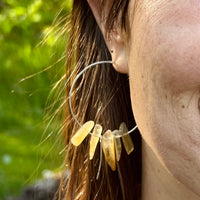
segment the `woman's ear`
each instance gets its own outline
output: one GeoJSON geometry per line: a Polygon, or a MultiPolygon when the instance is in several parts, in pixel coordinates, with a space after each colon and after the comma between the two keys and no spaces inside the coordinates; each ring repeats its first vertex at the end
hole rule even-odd
{"type": "Polygon", "coordinates": [[[116,23],[115,22],[114,29],[115,30],[111,30],[107,36],[106,25],[107,17],[108,17],[110,10],[114,1],[115,0],[105,0],[105,4],[102,11],[102,9],[100,9],[99,0],[87,0],[90,7],[96,20],[97,24],[98,24],[103,35],[104,39],[111,54],[114,68],[119,72],[122,73],[128,73],[128,60],[127,56],[128,52],[127,53],[126,39],[125,35],[121,29],[121,25],[116,23]]]}

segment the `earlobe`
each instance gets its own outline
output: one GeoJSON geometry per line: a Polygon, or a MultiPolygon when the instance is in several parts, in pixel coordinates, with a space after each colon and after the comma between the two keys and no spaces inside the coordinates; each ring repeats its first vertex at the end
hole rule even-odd
{"type": "Polygon", "coordinates": [[[117,27],[122,27],[119,25],[115,24],[115,29],[110,31],[109,35],[106,34],[106,20],[113,2],[113,0],[106,0],[106,4],[103,11],[99,9],[98,0],[87,0],[90,7],[92,11],[98,25],[99,26],[104,38],[106,44],[111,54],[112,59],[115,70],[121,73],[125,73],[128,74],[128,70],[127,53],[126,42],[123,34],[122,33],[121,28],[116,28],[117,27]],[[99,12],[103,12],[103,14],[101,13],[99,12]],[[100,18],[103,17],[103,19],[100,18]]]}
{"type": "Polygon", "coordinates": [[[111,50],[112,51],[110,51],[113,63],[113,65],[116,71],[119,71],[117,72],[128,74],[129,70],[128,69],[128,65],[127,48],[125,44],[125,40],[121,38],[121,36],[120,35],[115,33],[112,37],[111,35],[112,39],[110,40],[111,50]]]}
{"type": "Polygon", "coordinates": [[[128,74],[129,70],[128,69],[128,65],[126,53],[123,51],[124,52],[120,52],[120,55],[117,51],[115,54],[114,50],[112,54],[111,53],[113,63],[113,67],[116,68],[114,69],[120,73],[128,74]]]}

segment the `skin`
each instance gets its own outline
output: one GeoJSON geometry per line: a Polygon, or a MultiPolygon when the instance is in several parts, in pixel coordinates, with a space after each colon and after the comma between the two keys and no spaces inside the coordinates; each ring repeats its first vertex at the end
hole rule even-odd
{"type": "MultiPolygon", "coordinates": [[[[147,165],[150,165],[152,169],[162,168],[162,173],[158,175],[158,171],[147,173],[143,173],[143,199],[148,199],[148,192],[147,185],[145,181],[152,180],[156,177],[165,177],[163,182],[157,181],[158,188],[165,187],[166,195],[172,195],[172,191],[176,192],[177,196],[168,199],[185,199],[190,193],[190,199],[200,199],[200,111],[199,107],[200,95],[200,9],[200,2],[189,0],[140,0],[134,14],[132,13],[134,2],[131,0],[130,9],[130,14],[131,32],[129,44],[132,44],[127,46],[130,83],[132,104],[133,112],[144,141],[144,147],[143,162],[145,163],[143,172],[148,171],[147,165]],[[171,188],[171,185],[175,185],[175,191],[171,188]]],[[[155,200],[160,198],[151,198],[155,200]]],[[[163,196],[162,199],[167,199],[163,196]]]]}
{"type": "MultiPolygon", "coordinates": [[[[130,81],[130,86],[132,106],[134,116],[143,139],[143,158],[142,200],[182,200],[187,199],[196,200],[200,200],[200,44],[200,1],[196,0],[138,0],[137,4],[135,9],[135,0],[130,0],[129,9],[130,34],[128,35],[116,28],[110,38],[113,38],[109,42],[105,39],[109,49],[113,49],[112,58],[116,70],[124,73],[128,73],[130,81]]],[[[98,13],[92,5],[91,8],[104,35],[104,23],[98,19],[98,13]]],[[[112,1],[108,0],[107,10],[112,1]]],[[[94,3],[96,0],[90,0],[88,4],[94,3]]]]}

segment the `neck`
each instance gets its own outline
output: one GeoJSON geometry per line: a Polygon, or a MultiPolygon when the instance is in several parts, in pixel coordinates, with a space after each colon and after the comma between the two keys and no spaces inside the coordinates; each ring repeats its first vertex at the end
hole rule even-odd
{"type": "Polygon", "coordinates": [[[142,172],[142,200],[189,200],[187,199],[194,200],[200,200],[200,197],[196,195],[190,190],[187,188],[181,183],[176,180],[167,170],[161,163],[153,152],[147,144],[143,141],[142,150],[142,163],[143,167],[142,172]]]}

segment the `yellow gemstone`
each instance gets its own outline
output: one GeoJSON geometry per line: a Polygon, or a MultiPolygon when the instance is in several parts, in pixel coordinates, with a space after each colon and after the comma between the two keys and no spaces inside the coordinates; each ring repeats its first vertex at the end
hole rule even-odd
{"type": "Polygon", "coordinates": [[[93,131],[90,141],[90,147],[89,154],[90,160],[92,160],[96,149],[98,143],[102,132],[102,126],[98,124],[96,124],[93,130],[93,131]]]}
{"type": "Polygon", "coordinates": [[[73,145],[78,146],[79,146],[90,132],[94,126],[94,122],[93,121],[89,121],[84,124],[83,125],[72,138],[71,141],[73,145]]]}
{"type": "Polygon", "coordinates": [[[114,130],[113,133],[114,137],[115,149],[116,160],[119,161],[121,156],[122,146],[121,145],[121,141],[119,137],[117,137],[121,135],[119,135],[119,131],[118,130],[114,130]]]}
{"type": "Polygon", "coordinates": [[[105,157],[105,159],[106,161],[113,171],[117,170],[116,169],[115,152],[114,137],[113,133],[109,130],[107,130],[104,134],[102,138],[102,146],[105,157]]]}
{"type": "Polygon", "coordinates": [[[123,121],[120,125],[119,130],[120,135],[122,135],[122,140],[123,144],[128,155],[134,150],[134,146],[131,138],[129,134],[124,136],[123,135],[127,133],[128,131],[128,129],[125,123],[123,121]]]}

